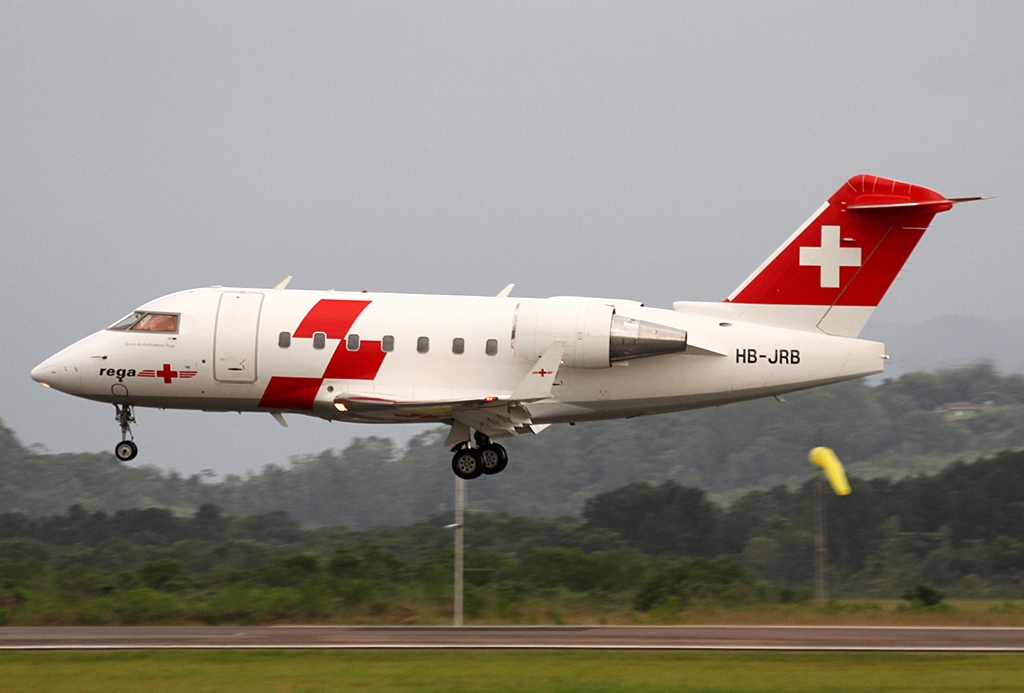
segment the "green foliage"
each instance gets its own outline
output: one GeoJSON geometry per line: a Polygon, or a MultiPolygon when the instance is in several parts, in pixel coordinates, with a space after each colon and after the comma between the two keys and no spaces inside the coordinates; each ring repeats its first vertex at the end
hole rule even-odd
{"type": "Polygon", "coordinates": [[[921,583],[903,594],[902,598],[908,602],[926,607],[933,607],[939,605],[945,597],[945,594],[931,585],[925,583],[921,583]]]}
{"type": "MultiPolygon", "coordinates": [[[[189,518],[157,509],[89,513],[76,505],[64,514],[35,519],[13,512],[0,516],[0,544],[10,558],[0,558],[0,597],[22,601],[48,579],[57,592],[84,602],[110,596],[115,603],[79,616],[86,623],[135,618],[116,595],[138,589],[185,596],[203,589],[257,590],[247,596],[256,605],[266,590],[289,590],[288,606],[254,610],[225,604],[207,611],[209,621],[321,617],[335,607],[360,608],[391,599],[415,584],[414,593],[441,606],[451,601],[452,538],[447,513],[406,527],[379,527],[359,532],[338,528],[304,530],[285,512],[238,518],[209,505],[189,518]],[[196,524],[217,529],[197,538],[196,524]]],[[[755,585],[759,599],[790,601],[801,599],[813,576],[814,481],[792,490],[783,487],[751,492],[726,507],[712,505],[701,491],[668,482],[656,485],[634,483],[588,500],[585,522],[514,517],[503,513],[467,513],[466,584],[483,589],[481,607],[514,615],[518,611],[516,594],[563,591],[601,596],[640,590],[636,603],[642,609],[680,607],[706,597],[726,604],[750,599],[750,585],[755,585]],[[732,591],[710,593],[693,587],[692,576],[703,563],[681,564],[677,560],[718,557],[747,570],[746,577],[718,575],[732,591]],[[665,555],[664,563],[652,563],[651,553],[665,555]]],[[[823,496],[829,527],[830,583],[836,596],[896,597],[910,584],[930,583],[957,597],[1013,598],[1024,592],[1024,453],[1005,453],[969,464],[955,463],[937,475],[863,481],[852,476],[853,493],[848,497],[823,496]]],[[[5,606],[11,618],[19,611],[5,606]]]]}
{"type": "Polygon", "coordinates": [[[642,574],[644,562],[635,552],[628,551],[585,553],[577,548],[553,548],[534,548],[522,560],[518,566],[505,566],[497,575],[498,580],[508,575],[533,588],[552,588],[563,587],[570,590],[584,592],[594,590],[602,590],[610,592],[624,590],[635,584],[642,574]]]}
{"type": "Polygon", "coordinates": [[[138,588],[119,593],[113,603],[113,612],[123,624],[155,623],[169,621],[181,616],[181,609],[171,595],[149,588],[138,588]]]}
{"type": "Polygon", "coordinates": [[[654,564],[638,590],[634,602],[634,608],[641,611],[647,611],[658,605],[666,606],[673,611],[682,608],[694,601],[715,603],[730,606],[757,601],[758,592],[745,568],[723,558],[713,560],[697,559],[680,561],[675,563],[662,562],[654,564]]]}
{"type": "Polygon", "coordinates": [[[116,580],[106,572],[96,568],[79,565],[74,565],[56,573],[54,582],[56,587],[65,592],[93,596],[99,596],[111,593],[117,586],[116,580]]]}
{"type": "Polygon", "coordinates": [[[48,552],[44,543],[32,538],[10,538],[0,540],[0,559],[3,559],[15,562],[20,562],[33,559],[44,561],[48,558],[48,552]]]}
{"type": "Polygon", "coordinates": [[[633,483],[614,491],[593,497],[585,503],[583,514],[589,526],[609,529],[618,533],[632,545],[647,553],[695,556],[713,556],[719,552],[719,540],[718,536],[720,509],[709,501],[702,490],[682,487],[670,480],[658,486],[642,483],[633,483]]]}
{"type": "MultiPolygon", "coordinates": [[[[341,612],[397,622],[407,618],[401,599],[421,600],[445,611],[452,600],[452,541],[447,514],[405,527],[382,527],[356,532],[340,528],[303,530],[285,513],[236,518],[208,506],[189,518],[157,509],[120,511],[111,515],[72,507],[65,514],[35,519],[11,512],[0,519],[0,538],[20,560],[0,559],[0,617],[10,623],[262,623],[329,620],[341,612]],[[196,537],[196,525],[216,529],[196,537]]],[[[814,551],[814,481],[793,490],[782,487],[748,493],[728,507],[713,506],[701,491],[668,482],[657,485],[633,483],[587,502],[587,522],[518,518],[503,514],[467,513],[466,616],[532,623],[539,617],[530,600],[576,594],[572,599],[631,604],[653,621],[678,619],[682,609],[710,605],[729,608],[763,602],[790,603],[809,600],[814,551]]],[[[904,593],[913,610],[946,608],[942,596],[1019,597],[1024,589],[1024,460],[1023,451],[951,466],[939,474],[892,481],[850,479],[855,492],[848,497],[823,496],[829,520],[832,594],[891,597],[904,593]]],[[[561,607],[551,605],[542,616],[555,624],[567,620],[561,607]]],[[[827,609],[853,609],[836,603],[827,609]]]]}
{"type": "Polygon", "coordinates": [[[301,553],[286,557],[282,556],[272,557],[256,570],[256,579],[269,587],[297,587],[316,577],[320,571],[319,562],[316,556],[310,553],[301,553]]]}
{"type": "MultiPolygon", "coordinates": [[[[1024,453],[1005,453],[969,464],[957,463],[936,475],[906,478],[899,481],[851,479],[853,494],[841,498],[828,493],[823,499],[828,520],[830,569],[834,588],[840,594],[892,597],[901,593],[905,584],[925,581],[943,585],[962,597],[1015,596],[1024,593],[1024,513],[1024,453]]],[[[705,513],[707,521],[701,525],[706,544],[700,548],[666,550],[664,541],[656,543],[635,528],[652,516],[664,518],[657,526],[666,536],[686,536],[694,526],[683,513],[675,517],[656,506],[656,498],[666,502],[665,484],[657,487],[634,484],[593,498],[587,504],[588,525],[599,522],[624,529],[626,540],[647,552],[657,549],[671,556],[726,555],[738,558],[756,578],[789,588],[809,584],[813,578],[814,534],[814,480],[792,491],[784,487],[752,492],[736,500],[728,509],[705,513]]]]}
{"type": "MultiPolygon", "coordinates": [[[[999,376],[989,365],[928,373],[911,373],[872,387],[860,380],[788,395],[785,406],[767,399],[710,409],[626,420],[553,427],[540,436],[524,436],[507,441],[513,463],[498,477],[475,480],[470,499],[476,510],[534,517],[580,516],[588,499],[635,482],[674,483],[677,495],[702,489],[716,499],[735,499],[748,490],[778,485],[797,486],[815,473],[806,462],[806,451],[818,441],[819,432],[837,452],[853,476],[898,478],[922,472],[934,473],[953,460],[1024,447],[1024,376],[999,376]],[[953,401],[990,402],[996,407],[969,418],[951,420],[934,411],[936,406],[953,401]]],[[[22,446],[10,430],[0,426],[0,507],[33,517],[51,516],[79,503],[77,518],[51,529],[94,544],[100,523],[97,512],[127,511],[109,531],[122,538],[143,532],[155,540],[165,536],[174,515],[156,508],[198,508],[188,539],[221,542],[231,538],[231,529],[213,506],[233,516],[257,516],[257,526],[244,530],[248,537],[266,544],[294,542],[300,526],[406,526],[434,516],[450,503],[452,482],[441,430],[422,433],[400,451],[390,440],[373,437],[355,440],[346,449],[296,457],[288,467],[271,465],[244,477],[231,474],[221,483],[120,464],[110,453],[43,455],[22,446]]],[[[700,535],[677,537],[660,531],[665,518],[653,513],[637,521],[649,528],[654,551],[708,553],[700,535]]],[[[685,504],[667,504],[664,513],[688,512],[685,504]]],[[[0,516],[0,536],[13,536],[3,520],[0,516]]]]}
{"type": "Polygon", "coordinates": [[[175,591],[184,587],[187,582],[187,575],[181,560],[166,558],[143,564],[138,570],[142,583],[152,589],[168,591],[175,591]]]}
{"type": "Polygon", "coordinates": [[[369,580],[353,579],[339,585],[336,591],[342,604],[349,607],[354,607],[368,602],[374,597],[373,585],[369,580]]]}
{"type": "Polygon", "coordinates": [[[37,586],[44,572],[44,565],[37,560],[31,559],[21,563],[16,563],[6,559],[0,559],[0,585],[3,589],[13,591],[20,587],[37,586]]]}
{"type": "Polygon", "coordinates": [[[211,503],[204,503],[198,509],[192,519],[191,525],[192,533],[196,538],[214,541],[223,539],[227,528],[227,521],[222,515],[219,507],[211,503]]]}

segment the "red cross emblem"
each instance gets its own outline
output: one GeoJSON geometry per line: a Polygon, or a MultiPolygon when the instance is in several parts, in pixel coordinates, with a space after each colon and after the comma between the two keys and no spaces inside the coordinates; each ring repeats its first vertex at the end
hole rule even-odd
{"type": "Polygon", "coordinates": [[[542,367],[539,371],[535,371],[531,374],[536,374],[541,376],[542,377],[546,377],[544,376],[549,375],[555,373],[552,371],[548,371],[543,368],[542,367]]]}
{"type": "Polygon", "coordinates": [[[156,376],[163,378],[166,384],[170,384],[173,378],[179,377],[179,372],[170,369],[170,364],[164,364],[162,370],[156,372],[156,376]]]}

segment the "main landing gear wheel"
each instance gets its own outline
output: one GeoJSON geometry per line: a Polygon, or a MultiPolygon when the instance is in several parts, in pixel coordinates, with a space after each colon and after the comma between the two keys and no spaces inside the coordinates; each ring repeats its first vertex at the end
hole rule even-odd
{"type": "Polygon", "coordinates": [[[135,458],[139,452],[137,446],[132,440],[125,440],[117,445],[114,450],[117,458],[122,461],[129,461],[135,458]]]}
{"type": "Polygon", "coordinates": [[[452,468],[454,473],[459,477],[467,480],[474,479],[480,476],[484,473],[484,466],[480,454],[476,449],[465,447],[455,451],[452,461],[452,468]]]}
{"type": "Polygon", "coordinates": [[[482,446],[478,451],[482,463],[483,473],[489,475],[497,474],[504,470],[508,463],[508,456],[504,447],[495,443],[490,443],[482,446]]]}

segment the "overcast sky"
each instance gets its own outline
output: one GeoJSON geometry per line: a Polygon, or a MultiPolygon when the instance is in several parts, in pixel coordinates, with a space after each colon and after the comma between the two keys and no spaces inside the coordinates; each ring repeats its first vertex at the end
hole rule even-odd
{"type": "MultiPolygon", "coordinates": [[[[857,2],[673,3],[339,3],[39,2],[0,2],[0,417],[27,444],[40,443],[55,451],[109,450],[119,438],[111,407],[46,390],[29,379],[29,369],[73,341],[107,325],[148,300],[179,289],[212,285],[270,287],[291,273],[294,287],[493,295],[511,281],[520,296],[579,295],[630,298],[666,308],[676,299],[721,300],[852,174],[872,173],[925,185],[949,196],[1000,195],[939,216],[876,314],[884,321],[910,323],[953,313],[1020,322],[1024,309],[1020,264],[1024,254],[1024,3],[857,2]]],[[[183,470],[241,471],[346,443],[353,436],[396,430],[298,420],[284,430],[269,416],[141,410],[139,462],[183,470]]]]}

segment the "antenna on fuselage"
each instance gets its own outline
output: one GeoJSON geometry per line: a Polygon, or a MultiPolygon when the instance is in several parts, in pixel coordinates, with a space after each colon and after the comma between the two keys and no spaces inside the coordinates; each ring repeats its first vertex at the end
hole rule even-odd
{"type": "Polygon", "coordinates": [[[272,288],[275,290],[284,290],[287,286],[293,277],[289,275],[285,277],[272,288]]]}

